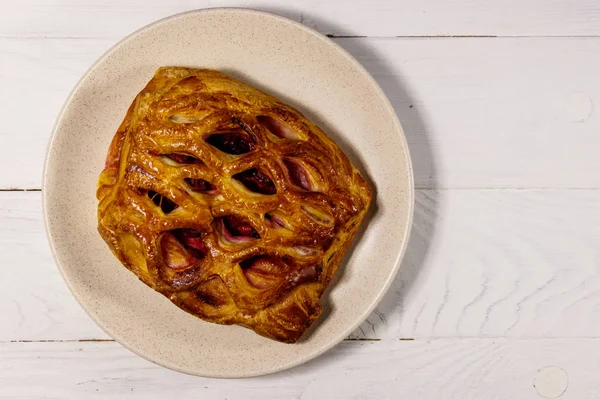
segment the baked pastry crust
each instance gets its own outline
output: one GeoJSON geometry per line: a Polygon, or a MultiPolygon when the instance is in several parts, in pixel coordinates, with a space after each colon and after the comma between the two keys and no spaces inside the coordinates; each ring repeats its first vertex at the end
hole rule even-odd
{"type": "Polygon", "coordinates": [[[97,188],[99,232],[119,260],[146,284],[186,311],[207,321],[223,324],[238,324],[252,329],[259,334],[282,342],[295,343],[321,314],[320,296],[330,282],[368,209],[372,195],[366,181],[337,146],[325,133],[296,110],[277,99],[218,71],[177,67],[162,67],[134,100],[113,139],[97,188]]]}

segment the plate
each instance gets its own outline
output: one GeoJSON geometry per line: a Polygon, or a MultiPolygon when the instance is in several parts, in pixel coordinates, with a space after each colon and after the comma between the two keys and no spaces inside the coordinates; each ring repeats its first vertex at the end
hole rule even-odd
{"type": "Polygon", "coordinates": [[[73,294],[95,322],[123,346],[152,362],[182,372],[209,377],[249,377],[275,372],[300,364],[324,352],[342,340],[364,321],[380,300],[396,274],[406,247],[412,217],[414,192],[411,164],[403,131],[391,105],[374,80],[358,62],[331,40],[296,22],[264,12],[240,9],[207,9],[180,14],[156,22],[132,34],[114,46],[95,63],[76,85],[59,115],[48,148],[43,180],[43,201],[47,234],[59,269],[73,294]],[[152,77],[157,67],[168,65],[218,69],[280,98],[301,111],[331,136],[370,182],[375,194],[372,208],[328,291],[323,295],[324,315],[298,344],[283,344],[264,338],[245,328],[207,323],[180,310],[167,299],[146,286],[118,262],[97,232],[95,188],[110,142],[131,101],[152,77]]]}

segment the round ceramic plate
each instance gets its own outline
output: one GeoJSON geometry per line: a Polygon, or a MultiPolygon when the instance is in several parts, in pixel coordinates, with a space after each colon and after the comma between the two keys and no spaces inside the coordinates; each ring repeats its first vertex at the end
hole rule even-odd
{"type": "Polygon", "coordinates": [[[410,160],[402,128],[389,102],[374,80],[358,62],[329,39],[296,22],[267,13],[240,9],[208,9],[177,15],[154,23],[134,33],[116,45],[97,61],[74,88],[58,118],[48,151],[44,174],[43,196],[47,233],[58,265],[73,294],[98,325],[128,349],[160,365],[187,373],[212,377],[248,377],[275,372],[300,364],[326,351],[352,332],[373,310],[394,278],[406,246],[413,211],[413,181],[410,160]],[[325,309],[322,317],[298,344],[283,344],[264,338],[245,328],[207,323],[186,313],[142,283],[115,258],[97,232],[95,188],[110,142],[130,103],[159,66],[182,66],[218,69],[280,98],[301,111],[331,136],[370,182],[375,192],[373,206],[334,280],[322,299],[325,309]]]}

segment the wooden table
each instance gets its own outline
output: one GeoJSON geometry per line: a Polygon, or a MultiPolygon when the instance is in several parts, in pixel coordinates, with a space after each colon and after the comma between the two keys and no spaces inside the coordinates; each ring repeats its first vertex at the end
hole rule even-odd
{"type": "Polygon", "coordinates": [[[127,1],[0,0],[0,283],[0,399],[368,399],[600,399],[600,114],[594,103],[600,100],[600,3],[595,0],[352,0],[232,0],[127,1]],[[413,159],[417,189],[415,223],[406,258],[395,282],[380,306],[354,334],[326,354],[302,366],[270,376],[233,381],[189,377],[151,364],[116,344],[91,321],[69,293],[49,252],[42,221],[40,185],[43,157],[54,119],[70,90],[93,61],[123,36],[157,19],[188,9],[219,6],[245,6],[271,11],[299,21],[322,32],[354,55],[372,74],[390,98],[404,126],[413,159]]]}

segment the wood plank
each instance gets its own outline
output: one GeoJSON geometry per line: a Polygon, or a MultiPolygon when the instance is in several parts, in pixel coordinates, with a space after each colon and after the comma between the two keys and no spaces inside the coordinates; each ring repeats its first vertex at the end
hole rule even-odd
{"type": "Polygon", "coordinates": [[[96,58],[111,46],[112,41],[48,40],[0,39],[0,85],[4,88],[0,97],[0,118],[9,122],[0,126],[0,188],[41,188],[42,168],[47,145],[52,131],[55,119],[68,95],[79,79],[96,58]]]}
{"type": "Polygon", "coordinates": [[[600,332],[600,290],[600,190],[450,190],[442,191],[418,190],[417,194],[413,230],[406,257],[397,278],[381,304],[356,333],[370,337],[394,338],[463,337],[597,337],[600,332]]]}
{"type": "Polygon", "coordinates": [[[0,375],[2,379],[1,399],[19,400],[44,398],[51,399],[77,398],[94,399],[163,399],[167,398],[238,399],[269,399],[276,393],[277,399],[449,399],[506,399],[517,400],[551,398],[589,400],[598,398],[600,366],[597,361],[600,356],[600,339],[542,339],[534,340],[469,338],[402,341],[361,342],[344,342],[320,357],[296,368],[268,376],[248,379],[230,380],[200,378],[177,373],[152,364],[129,352],[114,342],[22,343],[0,343],[0,375]]]}
{"type": "Polygon", "coordinates": [[[41,197],[39,192],[0,192],[0,253],[3,259],[0,271],[0,282],[5,283],[0,295],[0,314],[3,322],[0,326],[0,341],[14,340],[79,339],[98,338],[105,339],[109,338],[85,313],[70,293],[55,264],[45,237],[41,211],[41,197]]]}
{"type": "Polygon", "coordinates": [[[0,35],[22,36],[77,37],[106,37],[119,38],[153,21],[177,13],[199,8],[216,7],[249,7],[284,15],[314,28],[323,33],[341,35],[382,36],[490,35],[504,36],[543,35],[547,36],[570,35],[600,35],[600,4],[593,0],[574,1],[568,0],[499,0],[492,2],[484,2],[476,0],[457,0],[450,2],[442,0],[423,0],[418,2],[387,0],[303,0],[292,2],[284,0],[182,0],[166,2],[159,0],[140,2],[134,0],[122,1],[110,1],[90,0],[74,2],[66,0],[26,0],[6,4],[0,16],[0,35]]]}
{"type": "Polygon", "coordinates": [[[339,40],[340,44],[358,59],[375,78],[389,97],[405,129],[413,161],[417,188],[460,188],[587,188],[600,186],[600,174],[589,173],[600,169],[600,160],[594,149],[598,149],[600,118],[594,110],[594,102],[600,100],[600,82],[591,78],[600,66],[600,58],[591,56],[600,50],[600,39],[543,38],[517,39],[498,39],[378,40],[339,40]]]}
{"type": "MultiPolygon", "coordinates": [[[[593,105],[600,97],[600,81],[595,79],[600,63],[600,38],[505,38],[501,39],[336,39],[338,43],[359,59],[380,84],[391,100],[405,128],[415,168],[416,185],[420,188],[595,188],[600,186],[600,174],[589,173],[600,170],[600,159],[596,151],[600,146],[600,118],[593,105]]],[[[84,40],[64,39],[50,40],[0,39],[0,84],[5,95],[0,97],[0,115],[4,122],[0,128],[0,159],[5,167],[0,169],[0,188],[39,188],[43,156],[55,117],[73,85],[94,59],[112,45],[112,40],[84,40]]]]}
{"type": "MultiPolygon", "coordinates": [[[[383,339],[449,337],[598,337],[600,330],[600,207],[600,190],[418,190],[413,232],[406,257],[399,274],[385,298],[372,315],[351,337],[383,339]]],[[[52,261],[43,233],[39,192],[0,192],[0,252],[3,256],[5,268],[0,268],[0,282],[11,282],[0,293],[0,310],[4,323],[0,325],[0,341],[21,340],[53,340],[107,338],[89,319],[72,298],[52,261]]]]}

